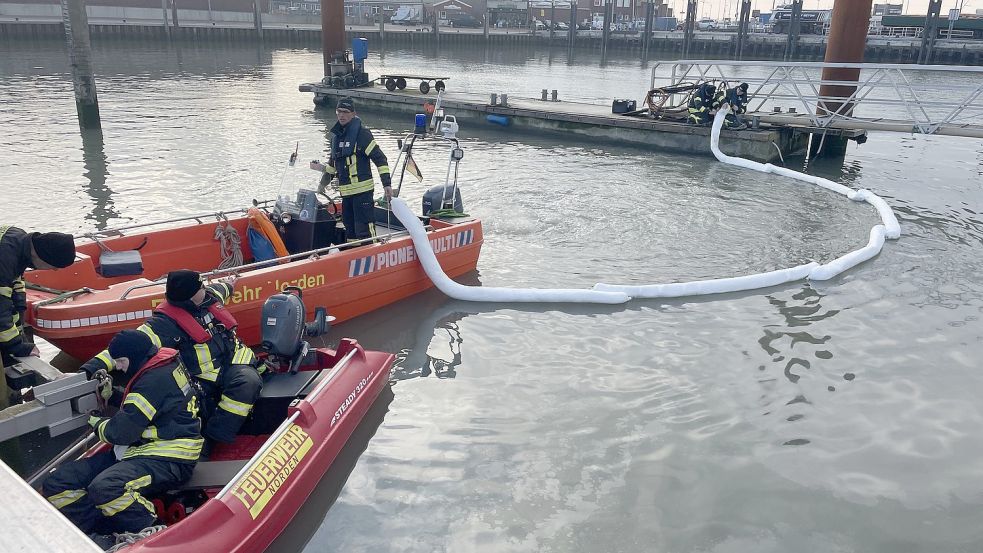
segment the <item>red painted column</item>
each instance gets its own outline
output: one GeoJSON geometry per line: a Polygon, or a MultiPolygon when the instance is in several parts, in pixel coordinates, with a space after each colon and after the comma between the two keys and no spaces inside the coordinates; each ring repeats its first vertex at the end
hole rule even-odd
{"type": "MultiPolygon", "coordinates": [[[[873,0],[836,0],[833,8],[825,58],[825,62],[858,63],[863,62],[873,0]]],[[[822,80],[849,81],[859,81],[860,70],[849,68],[824,68],[822,75],[822,80]]],[[[823,85],[820,89],[820,95],[826,97],[849,98],[856,89],[856,86],[842,85],[823,85]]],[[[833,113],[840,109],[844,102],[827,101],[824,104],[821,100],[818,113],[826,112],[833,113]]],[[[852,106],[848,106],[840,112],[848,115],[852,110],[852,106]]]]}
{"type": "Polygon", "coordinates": [[[343,0],[321,0],[322,45],[323,53],[324,75],[330,75],[330,62],[336,58],[344,55],[345,47],[345,17],[343,0]]]}

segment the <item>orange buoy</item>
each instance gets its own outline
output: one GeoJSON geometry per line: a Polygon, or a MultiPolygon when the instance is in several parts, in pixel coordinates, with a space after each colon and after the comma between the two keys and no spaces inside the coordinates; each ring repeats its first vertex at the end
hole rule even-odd
{"type": "Polygon", "coordinates": [[[275,227],[266,214],[257,208],[253,207],[248,209],[249,225],[261,233],[270,241],[273,246],[275,254],[279,257],[283,257],[289,255],[284,243],[275,227]]]}

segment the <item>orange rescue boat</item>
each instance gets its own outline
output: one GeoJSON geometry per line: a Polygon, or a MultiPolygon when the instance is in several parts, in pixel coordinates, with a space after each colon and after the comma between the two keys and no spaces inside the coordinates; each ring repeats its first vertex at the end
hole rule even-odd
{"type": "MultiPolygon", "coordinates": [[[[412,240],[396,219],[377,207],[377,241],[345,249],[334,244],[292,253],[275,261],[254,262],[247,240],[240,243],[244,265],[228,269],[217,269],[223,260],[220,243],[216,238],[228,224],[241,237],[247,236],[248,218],[242,209],[237,216],[220,215],[216,221],[205,221],[199,216],[177,221],[178,226],[156,230],[133,228],[101,232],[102,238],[77,241],[78,258],[72,266],[58,271],[33,270],[24,275],[28,286],[27,322],[36,334],[76,358],[87,359],[102,350],[116,332],[140,325],[163,299],[164,279],[169,271],[182,268],[195,270],[215,279],[235,272],[239,276],[234,294],[227,306],[240,323],[237,334],[250,346],[258,345],[261,306],[268,297],[292,285],[303,289],[310,317],[315,306],[324,306],[339,321],[350,319],[428,289],[433,285],[418,262],[412,240]],[[99,261],[106,248],[118,253],[138,249],[143,267],[140,275],[107,276],[99,261]]],[[[444,271],[453,278],[475,270],[483,239],[481,223],[476,218],[423,218],[429,228],[430,242],[444,271]]]]}

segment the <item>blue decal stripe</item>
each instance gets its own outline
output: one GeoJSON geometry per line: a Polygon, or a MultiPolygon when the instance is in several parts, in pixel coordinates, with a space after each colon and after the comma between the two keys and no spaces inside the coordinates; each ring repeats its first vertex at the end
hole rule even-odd
{"type": "Polygon", "coordinates": [[[355,259],[350,262],[349,278],[351,278],[358,274],[360,259],[355,259]]]}

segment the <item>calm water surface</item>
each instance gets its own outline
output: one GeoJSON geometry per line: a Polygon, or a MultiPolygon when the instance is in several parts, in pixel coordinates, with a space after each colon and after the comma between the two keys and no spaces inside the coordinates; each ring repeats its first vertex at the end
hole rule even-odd
{"type": "MultiPolygon", "coordinates": [[[[454,302],[433,291],[339,326],[328,341],[352,335],[368,347],[399,352],[392,396],[381,401],[366,433],[274,550],[412,552],[971,552],[983,551],[983,366],[983,283],[983,145],[978,140],[874,133],[864,146],[851,145],[844,162],[813,164],[808,170],[853,187],[868,187],[893,205],[904,234],[873,260],[837,279],[706,299],[636,301],[617,307],[486,305],[454,302]]],[[[301,160],[321,158],[332,113],[318,111],[296,85],[319,78],[320,52],[224,45],[165,47],[126,43],[97,43],[94,52],[104,131],[78,132],[66,53],[59,43],[0,42],[0,169],[7,224],[73,232],[235,207],[316,181],[305,167],[285,169],[286,158],[299,142],[301,160]]],[[[683,156],[471,126],[464,128],[463,190],[467,211],[483,219],[486,235],[478,272],[467,283],[495,286],[589,287],[596,282],[657,283],[731,276],[830,259],[865,243],[877,213],[824,190],[720,164],[708,157],[683,156]]],[[[600,61],[595,55],[476,50],[442,54],[402,51],[370,56],[369,71],[422,70],[446,73],[457,90],[536,97],[542,88],[558,89],[561,97],[609,102],[613,96],[640,97],[648,84],[649,66],[636,60],[600,61]]],[[[394,157],[396,139],[412,125],[408,118],[381,113],[362,114],[385,151],[394,157]]],[[[445,152],[418,158],[429,179],[442,178],[445,152]]],[[[413,183],[402,194],[417,206],[424,186],[413,183]]]]}

